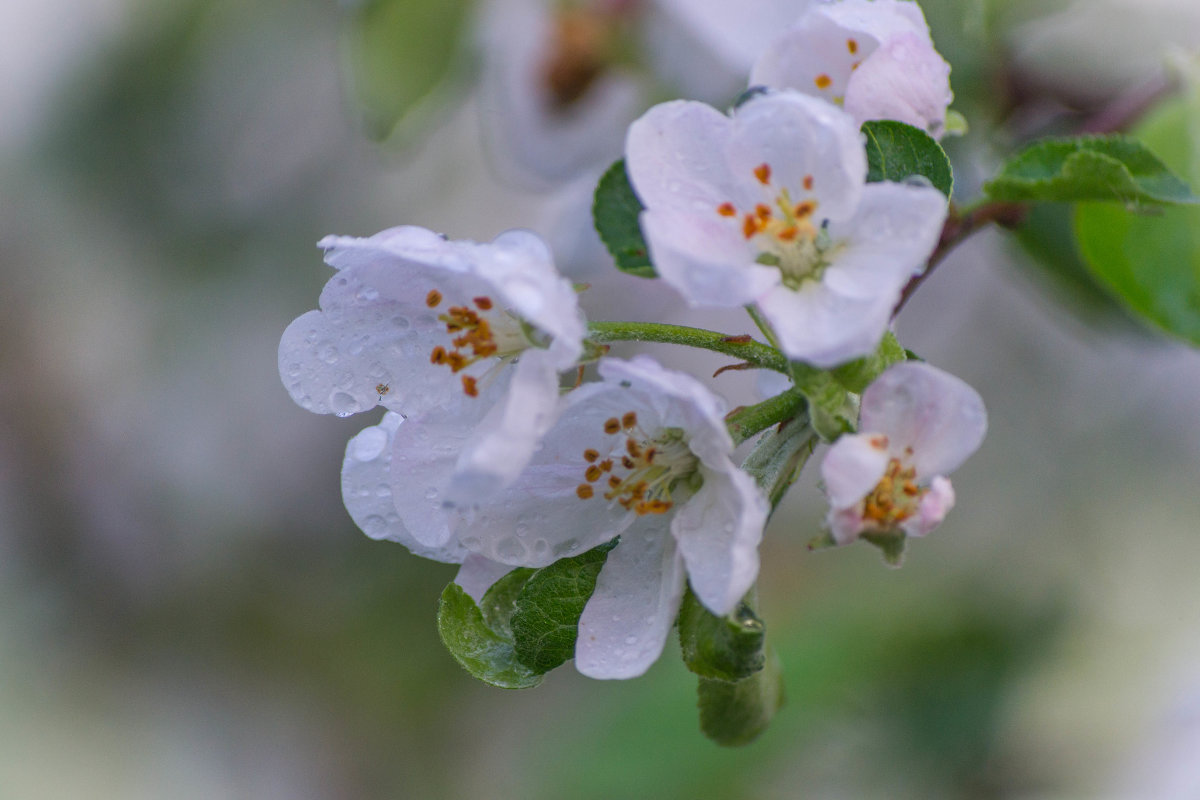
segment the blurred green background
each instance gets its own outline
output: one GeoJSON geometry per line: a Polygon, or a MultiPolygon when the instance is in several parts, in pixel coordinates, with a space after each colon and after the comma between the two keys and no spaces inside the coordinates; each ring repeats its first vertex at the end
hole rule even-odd
{"type": "MultiPolygon", "coordinates": [[[[1090,282],[1066,238],[1065,210],[1046,208],[1026,239],[1036,261],[993,231],[975,238],[938,269],[898,321],[902,342],[980,389],[991,411],[991,436],[955,479],[960,507],[893,572],[866,546],[813,554],[805,550],[825,509],[809,474],[772,523],[763,549],[762,612],[785,667],[788,702],[762,740],[742,750],[717,749],[697,732],[694,680],[671,650],[642,680],[590,682],[564,667],[531,692],[505,692],[473,682],[440,646],[434,623],[437,595],[455,571],[362,536],[341,507],[338,478],[345,441],[379,413],[344,420],[307,414],[289,401],[274,366],[278,337],[291,319],[312,307],[328,274],[313,243],[328,232],[359,235],[411,223],[478,240],[519,225],[553,236],[565,268],[594,282],[589,315],[622,318],[617,299],[643,286],[585,263],[595,251],[562,216],[585,209],[586,193],[536,191],[494,178],[481,139],[472,4],[442,0],[7,0],[0,16],[0,590],[0,797],[27,798],[1193,798],[1200,797],[1200,356],[1146,332],[1090,282]]],[[[1063,129],[1152,78],[1169,46],[1200,47],[1200,22],[1192,0],[1037,2],[923,2],[971,133],[947,144],[957,168],[956,196],[969,200],[1001,156],[1030,135],[1063,129]]],[[[750,391],[737,375],[719,379],[735,398],[750,391]]]]}

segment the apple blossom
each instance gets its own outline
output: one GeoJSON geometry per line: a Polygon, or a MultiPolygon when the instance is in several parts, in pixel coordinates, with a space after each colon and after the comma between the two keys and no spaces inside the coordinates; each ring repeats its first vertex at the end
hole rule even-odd
{"type": "Polygon", "coordinates": [[[716,615],[730,613],[752,584],[758,573],[758,548],[769,505],[752,478],[731,461],[733,445],[724,423],[724,404],[693,377],[665,369],[643,355],[629,361],[602,359],[599,369],[602,380],[579,387],[564,398],[562,413],[517,481],[461,520],[457,533],[460,544],[493,562],[539,567],[585,551],[620,535],[620,543],[610,552],[579,623],[575,665],[584,674],[599,678],[627,678],[641,674],[657,659],[675,619],[687,579],[701,602],[716,615]]]}
{"type": "Polygon", "coordinates": [[[935,50],[921,8],[909,0],[842,0],[831,3],[815,4],[785,33],[773,41],[755,64],[750,77],[750,85],[792,89],[825,99],[842,107],[860,124],[866,120],[895,119],[923,129],[937,138],[945,131],[947,109],[953,97],[949,84],[950,67],[935,50]]]}
{"type": "Polygon", "coordinates": [[[867,160],[855,121],[832,105],[796,92],[784,91],[752,97],[728,116],[697,102],[675,101],[656,106],[631,126],[625,147],[629,180],[645,207],[639,219],[658,273],[693,305],[732,306],[756,303],[771,324],[785,355],[827,368],[871,352],[882,337],[904,284],[921,271],[940,234],[947,207],[945,196],[932,187],[885,182],[866,184],[867,160]]]}
{"type": "Polygon", "coordinates": [[[844,546],[865,533],[903,533],[908,536],[922,537],[938,526],[955,503],[954,490],[945,475],[957,468],[979,447],[987,430],[986,412],[981,398],[969,385],[954,376],[924,363],[907,362],[891,366],[865,390],[862,399],[859,433],[843,435],[829,448],[820,468],[831,507],[826,521],[835,542],[844,546]]]}
{"type": "Polygon", "coordinates": [[[584,322],[572,286],[555,271],[548,248],[532,232],[510,231],[485,244],[449,240],[423,228],[399,226],[368,238],[330,237],[322,240],[327,262],[338,270],[320,295],[321,309],[302,314],[283,334],[278,362],[285,385],[296,401],[310,411],[346,415],[380,405],[410,418],[438,409],[455,414],[460,441],[453,473],[454,490],[476,497],[514,478],[550,422],[558,399],[558,372],[573,366],[581,353],[584,322]],[[505,459],[492,457],[497,448],[506,451],[505,459]]]}

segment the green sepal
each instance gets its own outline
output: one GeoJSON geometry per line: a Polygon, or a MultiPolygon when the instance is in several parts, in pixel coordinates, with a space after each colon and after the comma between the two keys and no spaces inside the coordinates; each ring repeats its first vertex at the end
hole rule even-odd
{"type": "Polygon", "coordinates": [[[1140,204],[1188,204],[1200,202],[1183,180],[1178,177],[1146,146],[1134,139],[1117,135],[1070,138],[1052,138],[1036,142],[1008,161],[993,179],[983,186],[990,199],[1008,202],[1051,202],[1114,201],[1133,206],[1140,204]]]}
{"type": "Polygon", "coordinates": [[[868,163],[868,182],[890,181],[902,182],[918,175],[923,178],[948,197],[952,194],[953,174],[949,158],[936,140],[923,130],[901,122],[889,120],[878,120],[865,122],[861,128],[866,137],[866,151],[868,163]]]}
{"type": "Polygon", "coordinates": [[[763,645],[765,636],[765,625],[745,599],[727,616],[716,616],[700,603],[689,587],[682,601],[678,618],[679,636],[684,663],[693,672],[706,678],[728,681],[736,681],[748,677],[764,667],[763,645]]]}
{"type": "Polygon", "coordinates": [[[877,548],[881,553],[886,564],[891,567],[897,568],[903,565],[907,542],[907,536],[901,529],[882,533],[863,532],[859,537],[877,548]]]}
{"type": "Polygon", "coordinates": [[[698,702],[701,730],[709,739],[722,746],[735,747],[749,744],[765,731],[773,717],[784,702],[784,690],[778,658],[773,652],[769,652],[763,669],[740,681],[732,682],[701,677],[698,686],[698,702]]]}
{"type": "Polygon", "coordinates": [[[596,230],[621,271],[640,277],[655,278],[657,274],[650,260],[647,246],[639,224],[639,215],[644,207],[630,183],[623,158],[614,163],[599,180],[595,191],[592,209],[593,221],[596,230]]]}
{"type": "Polygon", "coordinates": [[[881,373],[894,364],[906,360],[906,352],[892,333],[888,330],[875,352],[868,356],[844,364],[831,371],[833,376],[847,391],[860,395],[881,373]]]}
{"type": "Polygon", "coordinates": [[[792,375],[795,387],[806,399],[809,410],[810,424],[823,441],[831,442],[844,433],[854,432],[857,413],[855,400],[841,383],[836,380],[830,371],[820,370],[798,362],[792,362],[792,375]]]}
{"type": "MultiPolygon", "coordinates": [[[[530,688],[539,684],[542,679],[541,674],[520,663],[516,656],[511,636],[500,626],[500,630],[488,623],[484,613],[471,597],[457,584],[452,582],[444,590],[440,599],[437,618],[439,633],[444,644],[458,663],[477,679],[496,687],[513,689],[530,688]]],[[[503,609],[508,601],[501,599],[499,595],[509,593],[513,587],[506,582],[495,597],[489,597],[492,590],[482,598],[482,606],[489,609],[488,618],[503,617],[503,609]]]]}
{"type": "Polygon", "coordinates": [[[517,659],[527,668],[539,674],[554,669],[573,657],[580,617],[595,588],[596,580],[611,550],[617,545],[617,538],[579,555],[563,559],[535,571],[523,585],[516,599],[511,619],[511,629],[517,659]]]}

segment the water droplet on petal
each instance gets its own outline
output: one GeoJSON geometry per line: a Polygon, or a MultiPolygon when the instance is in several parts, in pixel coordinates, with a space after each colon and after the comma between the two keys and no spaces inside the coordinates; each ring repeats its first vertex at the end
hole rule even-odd
{"type": "Polygon", "coordinates": [[[376,496],[381,497],[381,498],[390,496],[392,492],[390,485],[386,484],[379,484],[375,491],[376,496]]]}
{"type": "Polygon", "coordinates": [[[439,490],[435,487],[430,486],[425,493],[425,498],[429,500],[436,500],[439,494],[439,490]]]}
{"type": "Polygon", "coordinates": [[[381,536],[386,530],[387,524],[383,517],[378,515],[371,515],[366,518],[363,523],[363,530],[368,536],[375,537],[381,536]]]}
{"type": "Polygon", "coordinates": [[[339,353],[337,347],[332,344],[327,343],[319,348],[318,353],[318,358],[328,364],[332,364],[336,363],[339,357],[339,353]]]}
{"type": "Polygon", "coordinates": [[[329,405],[337,416],[342,417],[348,416],[361,410],[358,400],[352,395],[343,391],[339,391],[332,394],[329,401],[329,405]]]}
{"type": "Polygon", "coordinates": [[[405,316],[396,316],[392,318],[392,325],[400,330],[407,330],[411,325],[410,321],[405,316]]]}
{"type": "Polygon", "coordinates": [[[496,552],[499,557],[504,560],[517,560],[523,557],[526,553],[526,548],[520,541],[513,537],[506,537],[498,542],[496,546],[496,552]]]}
{"type": "Polygon", "coordinates": [[[635,645],[638,641],[638,637],[632,635],[625,637],[624,642],[627,645],[635,645]]]}
{"type": "Polygon", "coordinates": [[[299,363],[291,363],[288,368],[288,374],[292,377],[296,377],[300,375],[302,371],[302,365],[299,363]]]}

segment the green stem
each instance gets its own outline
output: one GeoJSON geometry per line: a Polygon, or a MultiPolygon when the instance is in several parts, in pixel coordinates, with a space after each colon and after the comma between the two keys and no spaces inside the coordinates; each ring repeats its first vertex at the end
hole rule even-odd
{"type": "MultiPolygon", "coordinates": [[[[761,313],[755,304],[745,305],[746,311],[772,347],[779,349],[778,340],[769,322],[761,313]]],[[[788,369],[782,370],[790,373],[788,369]]]]}
{"type": "Polygon", "coordinates": [[[805,398],[797,392],[788,391],[760,403],[736,409],[726,417],[726,423],[735,446],[740,444],[769,427],[794,418],[806,408],[805,398]]]}
{"type": "Polygon", "coordinates": [[[594,343],[606,343],[624,341],[655,342],[674,344],[709,350],[740,359],[755,366],[786,373],[789,367],[786,358],[776,349],[745,336],[731,336],[717,332],[684,326],[661,323],[639,322],[589,322],[588,337],[594,343]]]}

